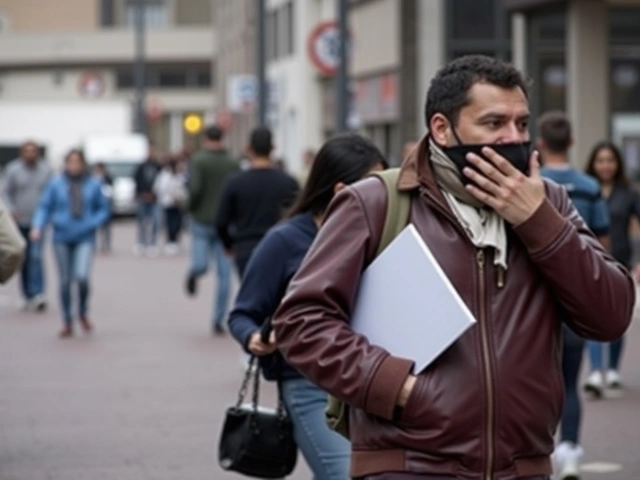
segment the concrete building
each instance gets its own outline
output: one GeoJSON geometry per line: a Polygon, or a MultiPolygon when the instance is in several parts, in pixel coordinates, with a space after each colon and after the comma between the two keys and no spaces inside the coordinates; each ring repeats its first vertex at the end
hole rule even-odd
{"type": "MultiPolygon", "coordinates": [[[[51,2],[32,0],[0,0],[0,100],[1,104],[37,103],[44,108],[48,105],[92,105],[99,116],[101,105],[120,103],[132,104],[134,91],[132,66],[134,57],[133,2],[128,0],[58,0],[51,2]]],[[[146,26],[147,95],[148,131],[151,139],[161,148],[175,150],[192,140],[183,130],[183,117],[189,113],[210,114],[216,105],[212,82],[216,47],[212,21],[212,0],[147,0],[143,6],[146,26]]],[[[37,137],[39,124],[34,117],[32,136],[37,137]]]]}
{"type": "Polygon", "coordinates": [[[536,83],[532,105],[536,114],[551,109],[567,110],[574,125],[576,141],[572,161],[579,166],[583,166],[592,147],[598,140],[611,138],[622,147],[629,172],[636,180],[640,175],[640,0],[574,0],[568,1],[546,0],[504,0],[505,6],[513,10],[517,34],[513,37],[514,47],[522,52],[519,62],[529,73],[536,83]]]}
{"type": "Polygon", "coordinates": [[[244,151],[249,133],[256,123],[255,106],[235,111],[231,109],[228,101],[230,81],[234,78],[252,76],[256,70],[256,63],[255,0],[213,0],[214,10],[214,26],[216,33],[216,56],[215,81],[218,104],[216,111],[216,121],[226,128],[227,134],[226,142],[231,151],[237,154],[244,151]]]}

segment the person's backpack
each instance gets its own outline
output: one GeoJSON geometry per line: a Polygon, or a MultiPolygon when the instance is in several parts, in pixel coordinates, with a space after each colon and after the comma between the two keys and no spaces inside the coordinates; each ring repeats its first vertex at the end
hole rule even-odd
{"type": "MultiPolygon", "coordinates": [[[[401,192],[396,188],[400,172],[399,167],[372,174],[383,180],[387,193],[387,205],[384,225],[376,255],[378,256],[408,224],[411,205],[411,195],[405,192],[401,192]]],[[[326,422],[330,429],[349,439],[349,406],[333,396],[329,396],[325,413],[326,422]]]]}

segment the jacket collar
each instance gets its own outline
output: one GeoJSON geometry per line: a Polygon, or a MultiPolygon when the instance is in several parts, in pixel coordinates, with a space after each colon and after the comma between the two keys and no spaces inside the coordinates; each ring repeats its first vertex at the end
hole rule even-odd
{"type": "Polygon", "coordinates": [[[429,135],[425,134],[417,146],[402,163],[400,174],[397,186],[399,191],[408,191],[417,190],[426,191],[448,210],[448,205],[436,181],[431,165],[429,149],[429,135]]]}

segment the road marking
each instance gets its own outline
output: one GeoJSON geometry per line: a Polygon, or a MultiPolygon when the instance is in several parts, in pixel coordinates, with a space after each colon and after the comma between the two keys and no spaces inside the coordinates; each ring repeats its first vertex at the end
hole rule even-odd
{"type": "Polygon", "coordinates": [[[607,462],[592,462],[581,465],[580,470],[584,472],[596,473],[600,473],[602,474],[620,472],[623,468],[623,466],[619,464],[607,462]]]}

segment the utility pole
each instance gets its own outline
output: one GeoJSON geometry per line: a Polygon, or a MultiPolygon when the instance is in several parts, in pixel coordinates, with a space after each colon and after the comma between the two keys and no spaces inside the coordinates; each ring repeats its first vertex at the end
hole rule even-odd
{"type": "Polygon", "coordinates": [[[348,130],[347,119],[349,110],[350,98],[348,83],[348,61],[347,46],[348,38],[347,19],[348,11],[347,0],[336,0],[336,6],[338,17],[339,45],[338,44],[339,66],[336,78],[336,132],[343,132],[348,130]]]}
{"type": "Polygon", "coordinates": [[[144,40],[145,25],[144,12],[144,0],[135,0],[134,7],[135,52],[134,68],[135,100],[135,131],[146,135],[145,100],[146,81],[145,74],[145,63],[144,40]]]}
{"type": "Polygon", "coordinates": [[[256,22],[257,26],[256,39],[256,69],[257,91],[258,115],[258,126],[266,126],[267,108],[267,99],[268,95],[266,79],[266,30],[265,26],[266,22],[265,0],[256,0],[256,22]]]}

